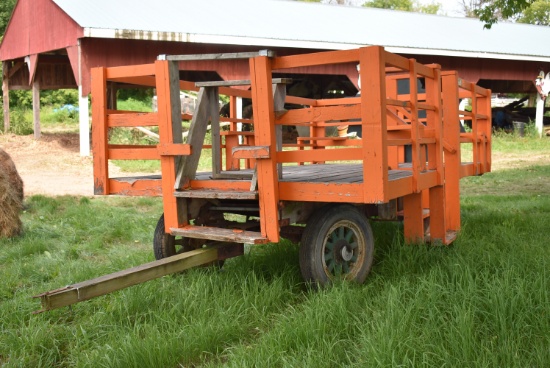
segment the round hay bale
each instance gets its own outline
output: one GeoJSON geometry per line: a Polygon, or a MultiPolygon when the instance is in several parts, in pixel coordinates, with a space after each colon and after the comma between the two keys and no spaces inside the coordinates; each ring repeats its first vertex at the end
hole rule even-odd
{"type": "Polygon", "coordinates": [[[24,196],[23,189],[23,182],[16,169],[15,165],[8,154],[0,148],[0,237],[12,237],[21,233],[22,225],[19,215],[23,208],[23,200],[24,196]]]}

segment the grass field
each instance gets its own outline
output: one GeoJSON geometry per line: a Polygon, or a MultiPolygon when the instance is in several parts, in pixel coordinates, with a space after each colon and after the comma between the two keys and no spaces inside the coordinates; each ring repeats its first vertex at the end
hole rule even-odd
{"type": "Polygon", "coordinates": [[[405,246],[399,224],[373,223],[376,247],[374,269],[364,285],[337,284],[323,291],[310,291],[302,282],[298,265],[298,246],[287,242],[252,247],[245,256],[228,260],[222,271],[203,268],[169,276],[73,306],[37,315],[31,313],[41,307],[33,295],[153,260],[151,236],[162,207],[159,199],[141,198],[31,197],[26,200],[23,237],[0,241],[0,367],[413,367],[549,367],[550,357],[550,249],[547,235],[550,215],[550,139],[524,138],[500,134],[494,139],[494,161],[512,157],[512,164],[501,164],[494,173],[463,179],[462,207],[463,231],[451,247],[405,246]]]}

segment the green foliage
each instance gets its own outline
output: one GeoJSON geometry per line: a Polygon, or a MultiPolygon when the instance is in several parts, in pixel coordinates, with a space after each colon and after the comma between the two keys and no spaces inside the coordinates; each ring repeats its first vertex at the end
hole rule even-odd
{"type": "Polygon", "coordinates": [[[529,7],[525,9],[518,19],[518,22],[539,25],[543,25],[547,26],[550,25],[550,0],[535,0],[529,7]]]}
{"type": "Polygon", "coordinates": [[[9,93],[10,105],[10,109],[15,108],[32,109],[32,103],[33,101],[32,96],[32,92],[28,90],[10,90],[9,93]]]}
{"type": "Polygon", "coordinates": [[[433,2],[429,4],[422,4],[416,1],[408,0],[371,0],[363,4],[364,7],[369,7],[387,9],[404,11],[425,13],[428,14],[437,14],[441,7],[440,3],[433,2]]]}
{"type": "Polygon", "coordinates": [[[413,2],[410,0],[372,0],[363,4],[364,7],[371,7],[376,8],[396,10],[409,11],[413,11],[413,2]]]}
{"type": "Polygon", "coordinates": [[[14,8],[15,4],[17,0],[4,0],[0,1],[0,35],[4,35],[7,26],[14,8]]]}
{"type": "Polygon", "coordinates": [[[534,0],[490,0],[482,2],[484,3],[474,10],[474,14],[479,17],[481,21],[485,23],[484,27],[490,29],[492,25],[496,23],[499,20],[513,18],[518,16],[534,2],[534,0]]]}
{"type": "Polygon", "coordinates": [[[117,100],[128,100],[141,101],[146,104],[150,107],[152,104],[152,99],[154,95],[154,89],[148,88],[141,88],[133,89],[129,88],[125,88],[117,91],[117,100]]]}
{"type": "Polygon", "coordinates": [[[9,131],[14,134],[19,135],[27,135],[32,134],[34,130],[33,125],[32,110],[24,109],[14,109],[10,111],[10,127],[9,131]]]}
{"type": "Polygon", "coordinates": [[[75,110],[71,110],[54,108],[47,106],[41,108],[40,117],[41,123],[47,126],[60,125],[74,125],[78,124],[79,120],[79,113],[75,110]]]}
{"type": "Polygon", "coordinates": [[[74,89],[60,89],[58,90],[46,90],[40,92],[40,101],[42,106],[47,106],[60,107],[64,105],[78,105],[78,90],[74,89]]]}
{"type": "Polygon", "coordinates": [[[140,99],[133,98],[129,98],[124,100],[119,98],[117,101],[117,108],[120,110],[130,111],[145,112],[152,112],[152,99],[148,98],[140,99]]]}

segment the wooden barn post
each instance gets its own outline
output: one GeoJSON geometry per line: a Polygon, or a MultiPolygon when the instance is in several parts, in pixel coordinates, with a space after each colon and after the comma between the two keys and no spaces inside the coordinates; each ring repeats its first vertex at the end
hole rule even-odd
{"type": "Polygon", "coordinates": [[[2,74],[3,80],[2,84],[3,96],[3,111],[4,129],[4,133],[7,133],[10,127],[9,104],[9,62],[3,60],[2,64],[3,70],[2,74]]]}
{"type": "Polygon", "coordinates": [[[35,79],[32,84],[32,89],[33,109],[33,113],[34,135],[34,139],[39,139],[41,135],[40,118],[40,86],[39,81],[35,79]]]}
{"type": "Polygon", "coordinates": [[[78,78],[79,112],[79,131],[80,135],[79,139],[80,143],[80,156],[90,156],[90,130],[89,107],[89,99],[87,95],[83,97],[82,84],[82,77],[83,73],[82,58],[80,41],[78,41],[78,78]]]}

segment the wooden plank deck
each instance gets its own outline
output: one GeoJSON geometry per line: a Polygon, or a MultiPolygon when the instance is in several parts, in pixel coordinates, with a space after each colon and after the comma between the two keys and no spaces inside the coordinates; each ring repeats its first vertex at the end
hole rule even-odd
{"type": "MultiPolygon", "coordinates": [[[[280,182],[301,182],[324,183],[338,183],[359,184],[363,182],[363,164],[312,164],[310,165],[288,165],[283,166],[283,176],[280,182]]],[[[140,180],[161,180],[161,175],[147,175],[149,176],[111,178],[111,180],[132,184],[140,180]]],[[[390,170],[388,176],[388,181],[394,181],[412,176],[411,170],[390,170]]],[[[251,177],[254,171],[251,169],[244,169],[237,171],[222,171],[221,174],[228,174],[228,178],[231,177],[231,180],[239,180],[233,177],[243,176],[244,177],[251,177]]],[[[197,172],[194,179],[199,181],[218,180],[213,178],[212,172],[197,172]]],[[[251,180],[247,178],[242,180],[251,180]]]]}

